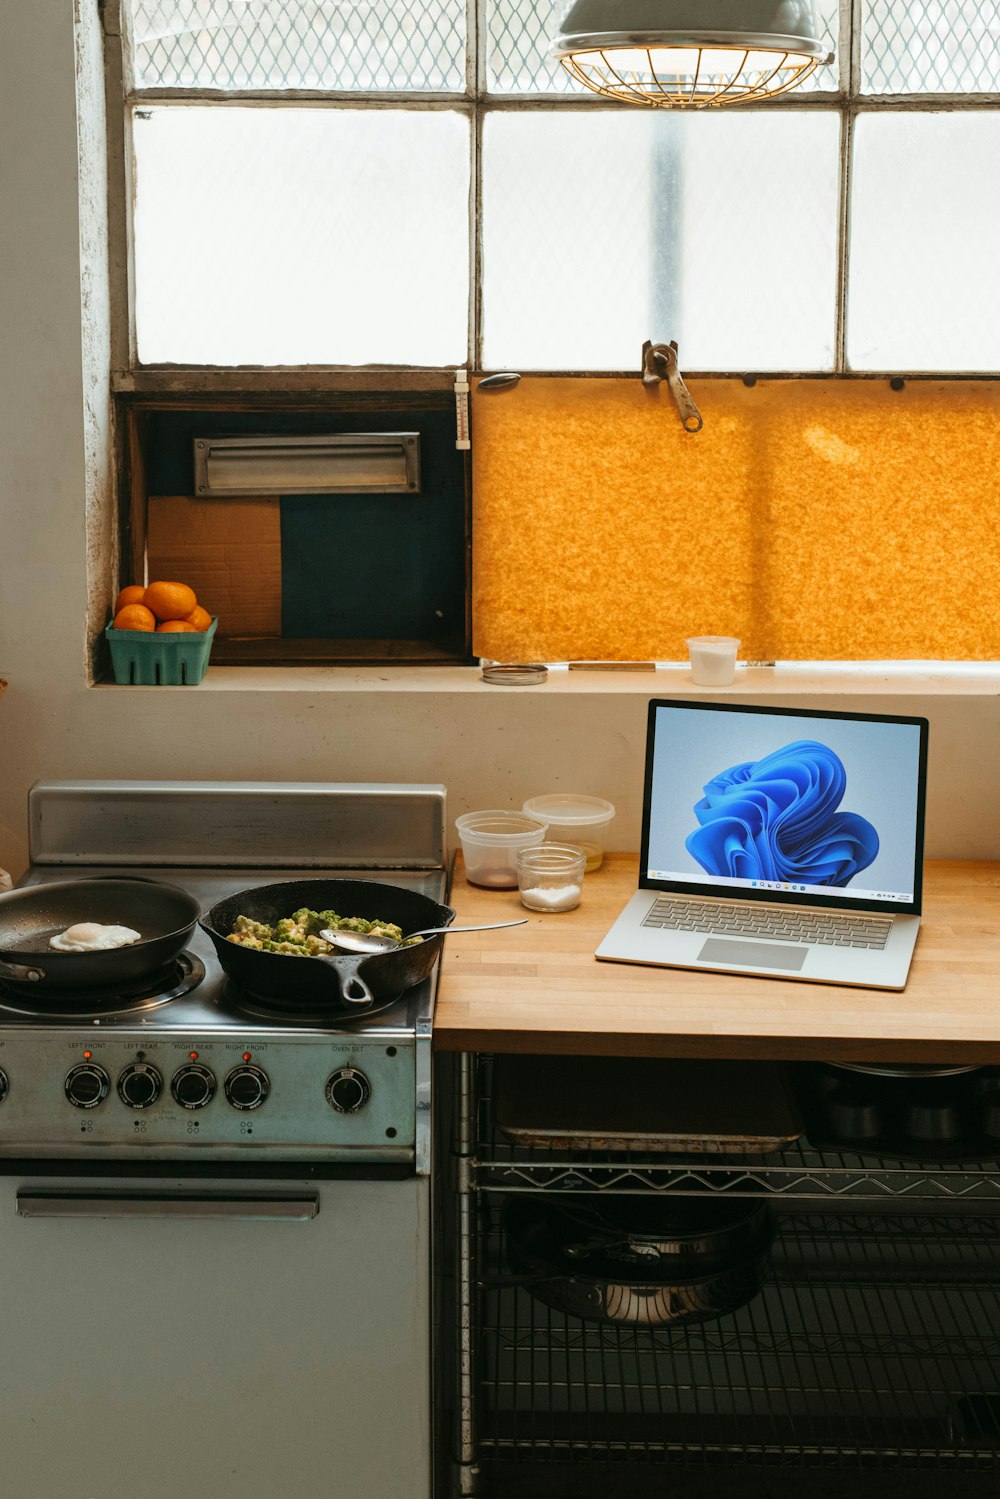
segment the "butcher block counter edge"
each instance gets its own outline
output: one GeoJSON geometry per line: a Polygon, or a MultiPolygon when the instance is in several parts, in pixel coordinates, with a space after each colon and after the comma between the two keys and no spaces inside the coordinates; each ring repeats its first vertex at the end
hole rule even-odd
{"type": "Polygon", "coordinates": [[[455,935],[447,940],[434,1021],[434,1045],[438,1051],[764,1059],[1000,1062],[1000,862],[936,861],[925,865],[924,913],[907,987],[900,992],[597,961],[592,954],[636,887],[638,863],[634,854],[610,854],[597,872],[586,876],[581,906],[569,913],[535,913],[522,908],[517,890],[483,890],[468,883],[458,856],[451,897],[458,925],[527,916],[526,927],[455,935]]]}

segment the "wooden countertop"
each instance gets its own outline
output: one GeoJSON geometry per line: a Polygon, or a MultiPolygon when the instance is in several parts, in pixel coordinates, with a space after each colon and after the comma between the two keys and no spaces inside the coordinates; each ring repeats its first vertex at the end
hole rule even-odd
{"type": "Polygon", "coordinates": [[[515,891],[482,890],[469,884],[458,859],[451,902],[458,912],[455,925],[528,916],[529,926],[455,936],[447,940],[434,1024],[436,1050],[689,1057],[1000,1062],[1000,862],[929,862],[925,867],[924,913],[907,987],[899,992],[596,961],[592,953],[636,887],[638,865],[635,855],[607,855],[601,870],[586,876],[581,906],[564,914],[527,912],[515,891]]]}

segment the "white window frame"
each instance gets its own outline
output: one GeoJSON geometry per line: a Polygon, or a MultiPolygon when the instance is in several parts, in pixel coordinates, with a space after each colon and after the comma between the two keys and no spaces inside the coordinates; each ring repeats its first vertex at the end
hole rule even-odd
{"type": "MultiPolygon", "coordinates": [[[[104,23],[108,100],[113,390],[120,392],[178,391],[194,395],[220,390],[305,392],[332,388],[441,388],[443,371],[417,366],[387,369],[330,364],[291,368],[157,365],[140,365],[136,346],[131,225],[135,183],[131,128],[133,110],[155,106],[211,103],[218,107],[442,110],[463,112],[470,120],[472,186],[469,200],[470,288],[465,366],[482,373],[482,146],[484,121],[490,114],[511,111],[606,111],[626,108],[595,96],[489,93],[487,85],[487,0],[467,0],[466,88],[460,93],[323,91],[298,89],[226,91],[201,88],[131,89],[126,86],[122,52],[125,0],[98,0],[104,23]]],[[[922,93],[864,95],[861,90],[862,0],[841,0],[836,90],[793,91],[758,107],[770,110],[822,110],[839,114],[840,146],[835,344],[833,367],[813,370],[688,370],[684,373],[707,379],[743,377],[884,379],[888,376],[922,379],[990,379],[1000,377],[1000,370],[852,370],[847,363],[846,341],[853,143],[856,122],[862,114],[885,111],[1000,110],[1000,93],[922,93]]],[[[634,370],[532,369],[533,376],[612,377],[639,373],[639,349],[634,370]]]]}

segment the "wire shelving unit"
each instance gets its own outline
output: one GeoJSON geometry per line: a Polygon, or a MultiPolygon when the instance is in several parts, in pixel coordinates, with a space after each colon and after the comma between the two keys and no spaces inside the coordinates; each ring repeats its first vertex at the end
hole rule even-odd
{"type": "Polygon", "coordinates": [[[461,1060],[454,1141],[459,1209],[460,1398],[456,1495],[516,1494],[518,1473],[553,1475],[523,1492],[617,1495],[611,1474],[623,1475],[621,1493],[667,1492],[665,1470],[672,1465],[934,1470],[944,1483],[971,1484],[970,1495],[1000,1489],[1000,1162],[917,1163],[814,1149],[806,1140],[774,1154],[724,1157],[639,1155],[530,1148],[507,1140],[493,1129],[489,1058],[466,1057],[461,1060]],[[739,1311],[710,1321],[664,1329],[585,1321],[550,1306],[513,1276],[505,1242],[504,1205],[511,1196],[566,1192],[585,1195],[712,1194],[768,1200],[779,1225],[765,1289],[739,1311]]]}

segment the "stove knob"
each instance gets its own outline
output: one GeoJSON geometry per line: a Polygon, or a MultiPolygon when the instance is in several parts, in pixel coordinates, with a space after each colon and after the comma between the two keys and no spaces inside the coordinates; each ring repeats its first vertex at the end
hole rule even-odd
{"type": "Polygon", "coordinates": [[[90,1109],[98,1106],[106,1097],[110,1088],[110,1080],[107,1073],[95,1063],[83,1063],[72,1068],[66,1077],[64,1086],[67,1098],[73,1106],[83,1109],[90,1109]]]}
{"type": "Polygon", "coordinates": [[[120,1074],[117,1085],[119,1095],[123,1102],[133,1109],[137,1110],[146,1109],[156,1102],[162,1092],[162,1079],[160,1073],[153,1067],[140,1064],[132,1064],[120,1074]]]}
{"type": "Polygon", "coordinates": [[[225,1095],[229,1103],[238,1110],[247,1111],[259,1108],[267,1099],[269,1092],[269,1081],[267,1075],[260,1069],[254,1066],[239,1066],[231,1071],[226,1078],[224,1084],[225,1095]]]}
{"type": "Polygon", "coordinates": [[[8,1094],[9,1090],[9,1082],[6,1073],[0,1068],[0,1104],[4,1101],[8,1094]]]}
{"type": "Polygon", "coordinates": [[[370,1084],[366,1076],[357,1068],[345,1067],[333,1073],[328,1080],[325,1091],[328,1103],[338,1112],[347,1114],[357,1112],[365,1106],[371,1094],[370,1084]]]}
{"type": "Polygon", "coordinates": [[[214,1074],[206,1067],[196,1065],[184,1066],[176,1072],[171,1082],[171,1091],[175,1101],[183,1107],[191,1110],[203,1108],[209,1104],[215,1093],[216,1081],[214,1074]]]}

